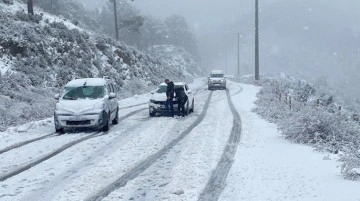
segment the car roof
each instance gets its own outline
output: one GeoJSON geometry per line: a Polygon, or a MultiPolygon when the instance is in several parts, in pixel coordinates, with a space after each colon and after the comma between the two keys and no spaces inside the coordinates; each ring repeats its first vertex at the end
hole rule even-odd
{"type": "Polygon", "coordinates": [[[107,81],[106,79],[102,78],[82,78],[80,79],[75,79],[71,81],[64,86],[69,87],[86,86],[101,86],[106,85],[107,81]]]}

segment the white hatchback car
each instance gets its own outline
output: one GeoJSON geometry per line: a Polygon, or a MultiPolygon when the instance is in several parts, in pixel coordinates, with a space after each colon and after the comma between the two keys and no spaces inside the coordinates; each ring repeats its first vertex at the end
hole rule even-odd
{"type": "MultiPolygon", "coordinates": [[[[166,95],[167,86],[164,82],[158,86],[156,90],[155,90],[150,93],[152,94],[149,101],[149,115],[152,117],[156,115],[156,113],[163,114],[167,113],[165,106],[166,98],[167,100],[166,95]]],[[[187,84],[183,82],[176,82],[174,83],[175,87],[175,92],[177,88],[182,87],[188,97],[188,101],[185,104],[186,115],[194,111],[194,96],[192,92],[187,84]]],[[[173,101],[174,107],[175,112],[178,112],[178,106],[177,97],[175,96],[173,101]]]]}
{"type": "Polygon", "coordinates": [[[87,127],[100,129],[104,131],[108,131],[110,127],[110,123],[117,124],[118,122],[118,101],[115,99],[116,95],[114,89],[114,84],[112,80],[106,77],[102,78],[89,78],[75,79],[66,84],[62,94],[54,95],[57,101],[54,113],[54,120],[56,132],[63,133],[65,128],[72,128],[87,127]]]}

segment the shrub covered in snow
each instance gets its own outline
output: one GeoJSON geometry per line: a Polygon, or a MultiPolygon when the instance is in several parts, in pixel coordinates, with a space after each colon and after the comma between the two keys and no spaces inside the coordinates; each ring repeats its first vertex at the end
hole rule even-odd
{"type": "Polygon", "coordinates": [[[284,78],[274,79],[264,83],[262,88],[258,94],[258,99],[254,111],[256,112],[271,122],[276,123],[281,131],[285,138],[298,143],[313,145],[317,150],[330,152],[339,155],[343,163],[342,172],[347,179],[357,179],[360,175],[360,123],[352,116],[351,108],[347,108],[339,111],[336,103],[339,99],[330,93],[328,94],[316,90],[314,86],[304,81],[300,80],[284,78]],[[322,100],[317,103],[317,99],[322,100]],[[292,97],[290,104],[290,97],[292,97]]]}
{"type": "Polygon", "coordinates": [[[5,4],[12,5],[14,3],[13,0],[2,0],[5,4]]]}

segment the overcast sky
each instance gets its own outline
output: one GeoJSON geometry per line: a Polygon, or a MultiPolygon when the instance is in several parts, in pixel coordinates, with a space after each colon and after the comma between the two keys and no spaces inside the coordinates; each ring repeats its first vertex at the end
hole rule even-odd
{"type": "MultiPolygon", "coordinates": [[[[130,3],[134,5],[141,10],[142,13],[151,15],[155,17],[163,18],[169,16],[173,14],[179,14],[185,17],[188,21],[189,25],[193,28],[199,27],[208,29],[209,25],[216,27],[223,25],[224,20],[229,21],[234,21],[235,18],[239,16],[240,10],[241,7],[248,6],[249,2],[253,2],[253,0],[225,0],[226,2],[223,0],[135,0],[132,2],[129,0],[130,3]]],[[[99,0],[78,0],[90,8],[95,8],[100,6],[105,1],[99,0]]]]}

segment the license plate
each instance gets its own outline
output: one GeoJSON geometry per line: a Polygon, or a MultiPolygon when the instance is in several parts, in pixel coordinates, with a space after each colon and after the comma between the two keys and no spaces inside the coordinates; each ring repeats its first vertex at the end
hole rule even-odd
{"type": "Polygon", "coordinates": [[[76,117],[70,117],[69,120],[72,121],[80,121],[84,119],[78,116],[74,116],[76,117]]]}

